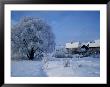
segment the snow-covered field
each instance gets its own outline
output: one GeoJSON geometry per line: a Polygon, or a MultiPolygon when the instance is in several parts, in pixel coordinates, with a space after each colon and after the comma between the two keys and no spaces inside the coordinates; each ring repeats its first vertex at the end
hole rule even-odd
{"type": "Polygon", "coordinates": [[[33,76],[35,77],[36,76],[40,77],[43,76],[47,76],[45,72],[43,71],[41,62],[35,61],[12,61],[11,64],[12,64],[11,67],[11,75],[13,76],[17,76],[17,77],[21,76],[26,77],[24,76],[28,77],[33,76]]]}
{"type": "Polygon", "coordinates": [[[43,62],[39,61],[12,61],[11,64],[11,74],[12,76],[21,77],[19,76],[26,77],[34,77],[32,76],[37,77],[99,77],[100,75],[100,58],[85,57],[83,58],[54,58],[51,60],[50,60],[44,64],[43,62]],[[65,67],[65,61],[68,61],[69,63],[68,67],[65,67]]]}

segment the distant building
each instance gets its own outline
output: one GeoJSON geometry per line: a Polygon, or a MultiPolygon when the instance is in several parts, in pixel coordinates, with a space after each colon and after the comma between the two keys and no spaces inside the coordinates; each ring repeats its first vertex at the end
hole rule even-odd
{"type": "Polygon", "coordinates": [[[97,48],[98,47],[99,49],[100,45],[100,40],[96,40],[92,42],[88,42],[89,46],[89,48],[97,48]]]}
{"type": "Polygon", "coordinates": [[[66,48],[68,53],[73,53],[71,54],[76,53],[80,50],[81,44],[80,42],[72,42],[70,43],[66,43],[65,49],[66,48]]]}
{"type": "Polygon", "coordinates": [[[93,52],[98,52],[99,54],[100,50],[100,40],[96,40],[94,41],[93,41],[85,43],[76,42],[66,43],[65,47],[69,53],[76,53],[81,51],[83,47],[83,50],[88,51],[86,50],[93,52]]]}
{"type": "Polygon", "coordinates": [[[94,42],[90,42],[88,43],[89,47],[89,51],[95,53],[100,53],[100,40],[95,40],[94,42]]]}

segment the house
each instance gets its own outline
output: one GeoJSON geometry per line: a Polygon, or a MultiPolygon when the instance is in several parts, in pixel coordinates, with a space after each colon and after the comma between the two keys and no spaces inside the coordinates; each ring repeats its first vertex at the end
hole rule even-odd
{"type": "Polygon", "coordinates": [[[100,40],[96,40],[92,42],[88,42],[89,46],[89,48],[100,48],[100,40]]]}
{"type": "Polygon", "coordinates": [[[68,53],[77,53],[83,51],[81,50],[86,51],[99,53],[100,51],[100,40],[94,40],[96,41],[92,41],[85,43],[76,42],[66,43],[65,48],[67,49],[68,53]]]}
{"type": "Polygon", "coordinates": [[[66,48],[68,53],[76,53],[80,50],[81,44],[80,42],[72,42],[70,43],[66,43],[65,48],[66,48]]]}
{"type": "Polygon", "coordinates": [[[88,42],[89,47],[89,51],[95,53],[100,53],[100,40],[96,40],[92,42],[88,42]]]}

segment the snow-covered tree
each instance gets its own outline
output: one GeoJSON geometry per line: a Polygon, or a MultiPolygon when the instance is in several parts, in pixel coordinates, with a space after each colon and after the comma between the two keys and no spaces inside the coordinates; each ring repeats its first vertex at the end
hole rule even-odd
{"type": "Polygon", "coordinates": [[[55,37],[51,29],[51,26],[39,18],[29,17],[23,17],[17,24],[12,26],[11,29],[11,43],[12,55],[17,54],[15,53],[19,53],[25,56],[30,60],[32,60],[36,58],[42,58],[43,54],[41,53],[50,53],[54,50],[55,46],[55,37]]]}

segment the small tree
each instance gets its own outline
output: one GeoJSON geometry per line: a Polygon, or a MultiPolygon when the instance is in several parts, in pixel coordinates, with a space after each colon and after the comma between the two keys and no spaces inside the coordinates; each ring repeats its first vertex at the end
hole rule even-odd
{"type": "Polygon", "coordinates": [[[64,60],[64,67],[70,67],[70,61],[71,60],[68,59],[64,60]]]}
{"type": "Polygon", "coordinates": [[[45,54],[43,60],[42,59],[43,67],[41,68],[45,69],[48,69],[49,58],[48,54],[45,54]]]}
{"type": "Polygon", "coordinates": [[[53,34],[50,26],[42,20],[38,18],[30,17],[23,17],[18,23],[18,24],[12,26],[11,29],[11,43],[12,55],[17,53],[18,52],[24,56],[25,56],[30,60],[32,60],[36,58],[41,57],[40,55],[42,55],[42,53],[49,53],[53,51],[55,47],[55,39],[54,34],[53,34]]]}

